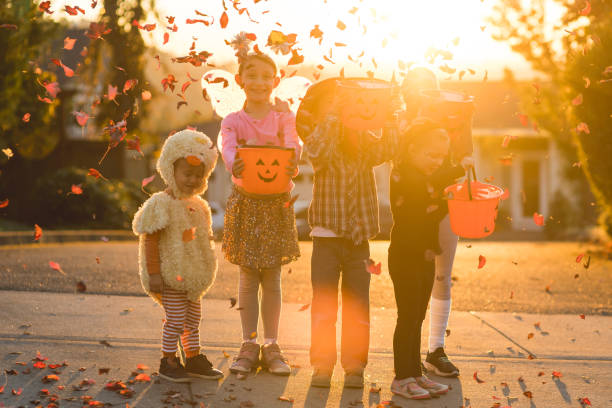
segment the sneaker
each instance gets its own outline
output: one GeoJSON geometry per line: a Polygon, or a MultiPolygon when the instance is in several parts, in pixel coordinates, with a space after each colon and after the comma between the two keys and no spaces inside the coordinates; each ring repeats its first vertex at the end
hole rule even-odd
{"type": "Polygon", "coordinates": [[[358,369],[354,370],[346,370],[344,380],[344,388],[353,388],[360,389],[364,387],[364,377],[362,369],[358,369]]]}
{"type": "Polygon", "coordinates": [[[329,369],[315,368],[312,375],[311,380],[311,386],[313,387],[326,388],[330,388],[333,369],[329,369]]]}
{"type": "Polygon", "coordinates": [[[416,378],[417,384],[422,388],[426,390],[433,396],[437,396],[445,394],[449,391],[448,385],[442,384],[431,380],[425,376],[421,376],[416,378]]]}
{"type": "Polygon", "coordinates": [[[230,371],[235,374],[241,373],[242,374],[247,374],[251,372],[259,363],[260,346],[258,344],[249,342],[244,342],[241,347],[240,351],[238,355],[235,359],[230,368],[230,371]]]}
{"type": "Polygon", "coordinates": [[[196,356],[186,359],[185,369],[189,375],[193,377],[197,377],[207,379],[219,379],[223,377],[223,373],[219,370],[213,367],[212,363],[207,359],[205,355],[200,354],[196,356]]]}
{"type": "Polygon", "coordinates": [[[173,382],[181,383],[190,382],[191,378],[183,366],[178,359],[170,357],[163,357],[160,362],[159,375],[160,377],[173,382]]]}
{"type": "Polygon", "coordinates": [[[287,364],[287,360],[282,354],[280,347],[275,343],[265,345],[261,348],[262,358],[262,366],[267,368],[270,373],[278,375],[290,375],[291,371],[291,367],[287,364]]]}
{"type": "Polygon", "coordinates": [[[401,380],[393,379],[391,386],[391,391],[393,394],[401,396],[408,399],[427,399],[431,398],[430,392],[418,385],[414,377],[409,377],[401,380]]]}
{"type": "Polygon", "coordinates": [[[432,372],[439,376],[448,377],[453,377],[459,375],[459,370],[454,364],[450,362],[442,347],[438,347],[434,352],[430,353],[428,352],[424,365],[427,370],[432,372]]]}

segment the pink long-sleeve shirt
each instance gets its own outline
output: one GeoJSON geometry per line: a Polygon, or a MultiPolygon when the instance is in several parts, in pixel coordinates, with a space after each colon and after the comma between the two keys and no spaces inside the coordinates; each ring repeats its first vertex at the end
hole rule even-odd
{"type": "MultiPolygon", "coordinates": [[[[296,129],[296,119],[293,112],[279,112],[272,110],[262,119],[254,119],[243,110],[228,114],[222,121],[220,135],[222,139],[222,155],[226,168],[231,174],[237,151],[239,145],[271,145],[291,148],[295,149],[295,158],[299,161],[301,154],[301,147],[296,129]]],[[[242,187],[242,179],[232,176],[232,180],[235,185],[242,187]]],[[[291,181],[286,191],[291,191],[295,185],[291,181]]]]}

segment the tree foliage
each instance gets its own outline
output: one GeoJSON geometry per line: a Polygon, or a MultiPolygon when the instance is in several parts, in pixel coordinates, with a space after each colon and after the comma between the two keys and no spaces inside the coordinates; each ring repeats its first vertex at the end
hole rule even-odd
{"type": "Polygon", "coordinates": [[[518,0],[503,0],[495,8],[491,21],[496,28],[494,39],[508,42],[514,51],[522,55],[533,68],[546,76],[546,84],[535,84],[528,99],[523,99],[523,104],[533,120],[542,128],[550,132],[568,153],[576,155],[600,207],[600,222],[612,237],[612,142],[612,50],[612,2],[601,0],[584,1],[554,0],[564,11],[559,22],[550,25],[550,11],[545,0],[522,2],[518,0]]]}

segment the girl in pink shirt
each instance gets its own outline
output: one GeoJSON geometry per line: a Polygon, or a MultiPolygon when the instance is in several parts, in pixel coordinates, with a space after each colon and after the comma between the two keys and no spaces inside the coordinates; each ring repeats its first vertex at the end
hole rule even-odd
{"type": "Polygon", "coordinates": [[[295,178],[301,150],[295,126],[295,116],[288,108],[287,104],[277,100],[274,106],[270,102],[271,92],[279,82],[276,65],[271,58],[263,54],[249,54],[241,58],[236,80],[246,94],[246,101],[242,110],[232,113],[225,117],[221,124],[222,154],[227,170],[231,172],[234,186],[227,203],[224,224],[223,249],[226,259],[240,267],[239,299],[243,336],[243,344],[230,369],[234,373],[248,374],[260,361],[272,374],[289,375],[291,371],[277,343],[281,304],[281,287],[280,280],[281,266],[299,258],[299,250],[293,205],[289,205],[292,181],[281,194],[259,195],[248,193],[243,189],[241,176],[245,166],[236,149],[243,145],[266,145],[294,148],[294,155],[284,172],[295,178]],[[259,313],[259,289],[260,285],[262,289],[261,309],[264,331],[264,344],[262,348],[257,342],[257,332],[259,313]]]}

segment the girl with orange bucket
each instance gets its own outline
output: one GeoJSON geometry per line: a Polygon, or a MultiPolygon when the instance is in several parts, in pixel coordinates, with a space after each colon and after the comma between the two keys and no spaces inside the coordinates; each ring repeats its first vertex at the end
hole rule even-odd
{"type": "MultiPolygon", "coordinates": [[[[473,111],[473,99],[460,93],[440,90],[436,75],[427,68],[415,67],[409,71],[402,84],[402,93],[406,107],[403,116],[404,123],[408,124],[418,115],[429,117],[439,122],[449,132],[450,142],[448,156],[433,176],[433,183],[436,190],[441,192],[445,187],[455,183],[456,179],[464,175],[465,170],[473,166],[472,150],[471,119],[473,111]]],[[[441,253],[435,257],[435,277],[430,304],[430,319],[428,353],[424,364],[427,369],[441,376],[455,376],[459,374],[459,370],[448,358],[444,350],[446,331],[451,308],[451,275],[458,238],[451,228],[449,216],[445,215],[437,226],[441,253]]]]}
{"type": "Polygon", "coordinates": [[[222,154],[227,170],[232,173],[233,189],[226,206],[222,249],[228,261],[239,266],[240,274],[238,301],[242,325],[242,346],[229,371],[235,373],[248,373],[262,363],[272,374],[289,375],[291,370],[277,343],[281,304],[281,266],[297,259],[300,255],[299,250],[293,205],[288,204],[293,186],[291,179],[297,175],[297,165],[301,152],[295,125],[295,115],[288,110],[288,105],[277,100],[275,106],[270,103],[271,92],[279,82],[276,65],[272,59],[264,54],[239,54],[239,69],[235,79],[247,96],[243,109],[226,116],[221,123],[222,154]],[[261,310],[263,325],[263,346],[258,345],[259,293],[260,285],[262,289],[261,310]]]}

